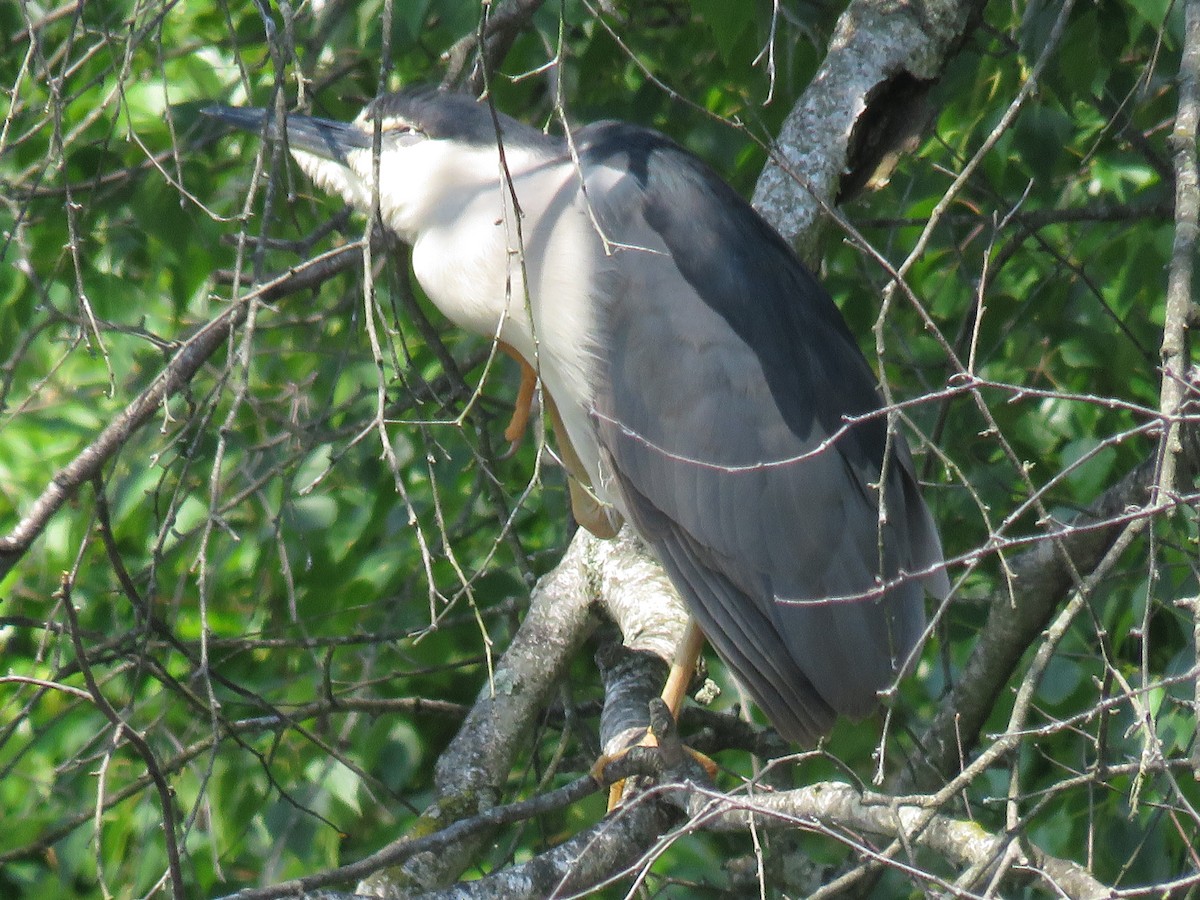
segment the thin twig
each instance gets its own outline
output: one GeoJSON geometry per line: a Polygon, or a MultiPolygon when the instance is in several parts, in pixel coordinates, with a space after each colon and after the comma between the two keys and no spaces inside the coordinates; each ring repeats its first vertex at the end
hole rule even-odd
{"type": "Polygon", "coordinates": [[[114,741],[124,736],[142,759],[158,794],[163,820],[162,824],[173,896],[178,900],[184,900],[186,893],[176,833],[176,819],[173,791],[161,769],[154,753],[145,738],[123,720],[101,690],[92,672],[82,640],[77,615],[73,605],[70,576],[64,574],[60,583],[60,596],[70,627],[70,634],[78,665],[92,700],[114,727],[114,741]]]}

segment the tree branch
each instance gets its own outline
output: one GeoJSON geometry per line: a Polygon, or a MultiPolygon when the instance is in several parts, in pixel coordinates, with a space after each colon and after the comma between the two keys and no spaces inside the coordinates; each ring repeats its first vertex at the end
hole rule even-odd
{"type": "MultiPolygon", "coordinates": [[[[476,703],[435,768],[437,799],[410,830],[412,836],[430,832],[495,806],[517,756],[526,748],[531,725],[560,681],[564,670],[596,622],[589,609],[595,597],[595,574],[591,566],[597,540],[580,529],[557,567],[539,581],[532,595],[530,609],[508,649],[498,660],[492,680],[484,686],[476,703]]],[[[372,874],[359,888],[361,892],[384,897],[395,891],[429,890],[449,883],[474,861],[491,832],[474,834],[437,853],[419,853],[400,867],[372,874]]]]}
{"type": "Polygon", "coordinates": [[[798,103],[786,118],[752,198],[755,208],[810,262],[816,259],[822,208],[843,192],[869,180],[880,163],[913,136],[912,124],[922,129],[928,117],[915,114],[949,59],[971,29],[984,4],[982,0],[917,0],[911,3],[895,3],[888,0],[854,0],[839,19],[826,58],[798,103]]]}
{"type": "Polygon", "coordinates": [[[680,816],[670,804],[649,798],[622,807],[590,828],[523,864],[512,866],[482,879],[458,884],[447,890],[418,895],[424,900],[519,900],[523,898],[568,897],[587,892],[636,868],[645,855],[646,851],[680,816]]]}
{"type": "MultiPolygon", "coordinates": [[[[1179,412],[1186,401],[1185,390],[1196,386],[1189,383],[1188,324],[1195,306],[1192,290],[1195,281],[1197,245],[1200,240],[1200,164],[1197,157],[1197,137],[1200,130],[1200,0],[1188,0],[1184,12],[1184,43],[1178,80],[1179,96],[1178,110],[1170,142],[1174,150],[1175,210],[1175,229],[1167,286],[1164,330],[1161,346],[1162,374],[1160,392],[1160,410],[1164,421],[1159,450],[1159,466],[1152,499],[1157,504],[1170,505],[1177,488],[1177,460],[1183,450],[1179,412]]],[[[1194,637],[1200,641],[1200,605],[1192,609],[1194,637]]],[[[1196,680],[1194,696],[1200,710],[1200,679],[1196,680]]],[[[1196,770],[1200,774],[1200,748],[1193,753],[1196,770]]]]}
{"type": "MultiPolygon", "coordinates": [[[[687,618],[676,591],[627,527],[613,541],[600,541],[581,528],[576,534],[559,565],[536,586],[525,620],[454,740],[439,759],[436,770],[438,798],[409,833],[418,834],[446,826],[446,822],[476,815],[494,806],[518,754],[525,750],[532,723],[544,708],[568,664],[596,622],[589,608],[600,597],[626,634],[625,645],[643,660],[670,659],[687,618]]],[[[373,874],[358,890],[382,896],[394,890],[432,889],[452,882],[476,857],[490,834],[482,830],[449,847],[414,856],[401,868],[373,874]]],[[[624,707],[645,709],[645,697],[640,695],[624,707]]],[[[605,693],[609,699],[625,696],[628,682],[622,682],[622,690],[605,693]]],[[[614,837],[597,834],[600,841],[611,842],[614,837]]],[[[635,682],[643,686],[650,681],[643,677],[635,682]]]]}
{"type": "Polygon", "coordinates": [[[488,16],[483,54],[478,54],[479,36],[474,32],[458,40],[443,56],[447,65],[443,86],[461,85],[461,89],[478,96],[485,88],[484,67],[490,72],[503,61],[516,38],[531,25],[532,18],[546,0],[508,0],[488,16]],[[472,70],[463,76],[469,63],[472,70]]]}
{"type": "MultiPolygon", "coordinates": [[[[690,826],[717,831],[743,831],[754,825],[761,828],[797,828],[819,832],[850,845],[867,859],[877,855],[863,835],[900,842],[911,850],[930,850],[956,869],[977,869],[981,878],[1001,863],[1015,839],[1011,836],[990,834],[975,821],[957,819],[933,812],[941,803],[940,798],[898,798],[860,791],[844,783],[824,782],[793,790],[767,794],[739,795],[719,794],[690,784],[686,802],[690,826]]],[[[1034,872],[1072,898],[1110,897],[1110,889],[1096,881],[1085,869],[1071,862],[1051,857],[1035,849],[1020,850],[1018,866],[1034,872]]],[[[910,871],[919,878],[931,878],[910,871]]]]}

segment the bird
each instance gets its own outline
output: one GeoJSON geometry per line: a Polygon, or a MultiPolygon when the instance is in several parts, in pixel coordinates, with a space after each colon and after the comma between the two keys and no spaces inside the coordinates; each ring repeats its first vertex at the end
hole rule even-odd
{"type": "MultiPolygon", "coordinates": [[[[783,738],[809,747],[827,734],[839,716],[862,719],[877,709],[883,692],[912,667],[925,631],[926,594],[945,599],[950,587],[937,527],[921,493],[906,438],[890,425],[875,377],[836,304],[786,241],[714,169],[655,129],[607,120],[554,133],[530,126],[467,94],[412,85],[375,98],[352,123],[248,107],[212,106],[205,112],[229,125],[281,142],[316,186],[379,221],[410,247],[413,274],[434,305],[458,327],[497,340],[523,363],[526,382],[538,382],[566,470],[576,521],[605,538],[627,521],[660,561],[703,635],[783,738]]],[[[522,427],[519,406],[506,435],[522,427]]]]}

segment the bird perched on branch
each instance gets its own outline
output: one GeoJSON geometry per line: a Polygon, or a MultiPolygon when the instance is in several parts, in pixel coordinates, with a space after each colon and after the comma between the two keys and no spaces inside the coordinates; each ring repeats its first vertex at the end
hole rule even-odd
{"type": "MultiPolygon", "coordinates": [[[[865,716],[913,657],[924,629],[924,593],[943,597],[950,590],[937,531],[919,491],[905,438],[890,427],[869,366],[831,299],[779,235],[710,168],[658,132],[618,122],[600,122],[558,137],[540,132],[462,94],[411,88],[375,99],[352,124],[290,114],[281,125],[268,110],[213,106],[208,113],[273,141],[282,140],[315,184],[381,221],[411,246],[414,275],[441,312],[464,329],[497,339],[526,365],[526,387],[539,380],[570,478],[573,507],[579,522],[602,536],[614,534],[623,517],[652,548],[707,638],[785,739],[807,744],[829,731],[837,715],[865,716]]],[[[508,434],[519,433],[527,388],[508,434]]]]}

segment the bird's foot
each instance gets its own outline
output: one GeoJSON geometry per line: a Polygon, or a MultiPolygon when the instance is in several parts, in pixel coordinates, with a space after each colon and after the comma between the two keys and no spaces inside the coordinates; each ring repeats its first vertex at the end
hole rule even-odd
{"type": "MultiPolygon", "coordinates": [[[[698,764],[710,779],[715,778],[718,766],[712,759],[680,742],[676,720],[667,704],[659,698],[649,704],[650,724],[639,740],[624,749],[612,754],[602,754],[590,771],[592,778],[602,785],[609,782],[606,772],[610,764],[624,762],[633,751],[648,750],[656,751],[644,767],[650,774],[663,775],[679,772],[690,762],[698,764]]],[[[611,812],[621,804],[625,796],[630,776],[619,778],[611,783],[609,789],[608,811],[611,812]]],[[[646,760],[640,759],[632,762],[642,762],[646,760]]]]}

